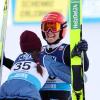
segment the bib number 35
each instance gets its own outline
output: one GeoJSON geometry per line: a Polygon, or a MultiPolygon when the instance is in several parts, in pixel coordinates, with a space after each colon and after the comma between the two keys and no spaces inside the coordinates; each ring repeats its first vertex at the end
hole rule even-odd
{"type": "Polygon", "coordinates": [[[29,70],[31,66],[31,62],[18,62],[20,63],[16,63],[14,69],[12,70],[29,70]]]}

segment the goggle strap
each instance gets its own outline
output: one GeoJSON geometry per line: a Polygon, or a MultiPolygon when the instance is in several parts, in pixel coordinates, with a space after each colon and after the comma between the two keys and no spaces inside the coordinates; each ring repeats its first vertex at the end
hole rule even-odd
{"type": "Polygon", "coordinates": [[[61,28],[66,28],[67,26],[67,21],[65,21],[61,26],[61,28]]]}

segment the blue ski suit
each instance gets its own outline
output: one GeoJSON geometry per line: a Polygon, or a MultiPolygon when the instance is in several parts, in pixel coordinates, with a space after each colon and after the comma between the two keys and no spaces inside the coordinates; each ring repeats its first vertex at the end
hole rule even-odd
{"type": "Polygon", "coordinates": [[[46,68],[41,66],[41,67],[43,71],[43,75],[40,75],[40,73],[38,73],[36,69],[37,65],[34,61],[31,55],[32,54],[24,53],[20,55],[19,56],[14,63],[11,69],[11,72],[9,76],[8,75],[8,79],[0,88],[0,99],[14,99],[12,100],[16,99],[21,100],[19,99],[34,100],[41,100],[41,98],[39,92],[40,88],[44,85],[48,77],[49,76],[46,68]]]}
{"type": "Polygon", "coordinates": [[[70,52],[69,45],[65,44],[59,44],[59,46],[58,44],[56,48],[55,46],[52,50],[48,51],[50,50],[46,47],[49,45],[43,47],[42,52],[41,50],[41,55],[40,59],[43,60],[40,62],[44,65],[43,66],[47,67],[48,72],[50,76],[49,77],[46,83],[40,91],[41,95],[43,100],[48,99],[58,99],[65,100],[70,96],[71,90],[71,74],[70,59],[70,52]],[[50,56],[55,62],[52,61],[52,63],[49,62],[51,62],[50,60],[50,56]],[[57,64],[60,64],[60,66],[57,66],[57,64]],[[44,59],[48,59],[47,61],[44,59]]]}

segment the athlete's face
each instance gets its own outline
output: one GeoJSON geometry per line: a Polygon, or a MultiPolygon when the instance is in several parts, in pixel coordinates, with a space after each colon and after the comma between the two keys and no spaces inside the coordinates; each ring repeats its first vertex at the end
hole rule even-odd
{"type": "Polygon", "coordinates": [[[59,39],[59,32],[54,33],[51,31],[47,31],[49,32],[45,32],[46,39],[49,43],[53,43],[57,40],[59,39]]]}
{"type": "Polygon", "coordinates": [[[54,21],[47,21],[42,23],[42,27],[41,28],[44,33],[45,33],[46,39],[48,42],[49,43],[53,43],[59,39],[59,35],[61,28],[61,23],[54,21]]]}

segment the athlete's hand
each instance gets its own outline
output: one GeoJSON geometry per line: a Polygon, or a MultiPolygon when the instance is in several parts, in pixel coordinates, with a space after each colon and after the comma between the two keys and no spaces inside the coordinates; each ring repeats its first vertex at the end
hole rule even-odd
{"type": "Polygon", "coordinates": [[[73,50],[72,51],[71,57],[72,55],[72,57],[77,56],[81,56],[82,51],[86,52],[88,49],[88,44],[86,40],[82,40],[76,45],[75,46],[73,50]]]}
{"type": "Polygon", "coordinates": [[[82,40],[78,43],[77,48],[78,49],[80,50],[78,51],[87,51],[88,49],[88,44],[86,40],[82,40]]]}

